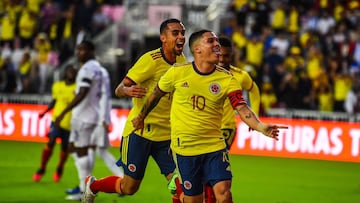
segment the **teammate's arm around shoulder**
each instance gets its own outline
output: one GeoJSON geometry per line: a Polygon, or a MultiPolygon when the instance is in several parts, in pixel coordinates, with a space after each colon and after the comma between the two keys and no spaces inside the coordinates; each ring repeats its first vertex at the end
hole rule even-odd
{"type": "Polygon", "coordinates": [[[115,95],[118,97],[130,97],[141,98],[145,96],[147,91],[148,90],[144,87],[139,86],[133,81],[130,78],[126,77],[125,77],[117,87],[115,90],[115,95]]]}

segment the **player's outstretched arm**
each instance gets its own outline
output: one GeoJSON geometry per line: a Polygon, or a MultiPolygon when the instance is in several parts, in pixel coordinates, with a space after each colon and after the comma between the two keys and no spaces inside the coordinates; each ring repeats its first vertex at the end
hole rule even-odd
{"type": "Polygon", "coordinates": [[[156,105],[157,105],[161,98],[162,97],[167,93],[162,91],[161,91],[157,85],[154,90],[147,100],[142,108],[141,112],[133,119],[132,118],[133,127],[134,125],[134,130],[143,129],[144,125],[144,120],[146,117],[156,105]]]}
{"type": "Polygon", "coordinates": [[[260,121],[258,117],[255,114],[247,105],[248,104],[242,104],[237,106],[236,105],[236,110],[240,116],[243,122],[244,122],[250,127],[255,130],[260,132],[263,134],[276,140],[278,140],[279,130],[280,129],[287,129],[287,127],[285,126],[280,126],[271,124],[267,124],[260,121]]]}
{"type": "Polygon", "coordinates": [[[52,109],[54,108],[56,101],[56,99],[52,99],[52,100],[47,107],[48,108],[43,111],[44,112],[39,113],[39,118],[41,118],[48,112],[52,109]]]}
{"type": "Polygon", "coordinates": [[[117,87],[115,90],[115,95],[118,97],[130,97],[141,98],[145,96],[147,92],[147,89],[144,87],[139,86],[129,78],[127,77],[125,77],[117,87]]]}

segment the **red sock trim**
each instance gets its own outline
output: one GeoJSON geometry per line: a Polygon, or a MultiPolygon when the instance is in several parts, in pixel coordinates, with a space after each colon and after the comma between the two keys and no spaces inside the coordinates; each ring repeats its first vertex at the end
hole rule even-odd
{"type": "Polygon", "coordinates": [[[178,194],[174,194],[172,197],[172,203],[182,203],[179,198],[180,197],[176,195],[178,194]]]}
{"type": "Polygon", "coordinates": [[[43,150],[42,152],[41,167],[39,168],[44,169],[45,169],[49,159],[52,153],[52,149],[51,149],[46,146],[43,150]]]}
{"type": "Polygon", "coordinates": [[[65,163],[67,159],[68,155],[68,153],[63,151],[61,151],[60,154],[60,158],[59,163],[57,168],[62,170],[65,163]]]}
{"type": "Polygon", "coordinates": [[[216,203],[216,199],[213,191],[211,186],[207,185],[205,185],[205,203],[216,203]]]}
{"type": "Polygon", "coordinates": [[[119,178],[121,181],[121,178],[117,176],[109,176],[95,181],[90,185],[90,188],[93,193],[96,193],[100,191],[102,192],[109,193],[117,193],[117,183],[119,178]]]}

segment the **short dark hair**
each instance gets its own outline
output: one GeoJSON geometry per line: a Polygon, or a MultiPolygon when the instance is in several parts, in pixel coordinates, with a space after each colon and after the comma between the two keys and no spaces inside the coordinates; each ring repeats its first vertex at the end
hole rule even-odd
{"type": "Polygon", "coordinates": [[[79,44],[83,46],[88,50],[91,51],[95,51],[95,47],[94,43],[88,40],[84,40],[79,44]]]}
{"type": "Polygon", "coordinates": [[[189,47],[191,52],[193,53],[193,52],[192,48],[194,43],[199,39],[201,38],[203,34],[208,32],[212,32],[212,31],[204,29],[197,31],[192,33],[189,38],[189,47]]]}
{"type": "Polygon", "coordinates": [[[220,36],[219,38],[219,42],[222,47],[231,48],[233,47],[233,44],[230,38],[225,36],[220,36]]]}
{"type": "Polygon", "coordinates": [[[173,18],[169,18],[171,19],[168,19],[162,22],[160,26],[160,34],[162,34],[167,28],[168,24],[173,23],[181,23],[181,21],[177,19],[173,18]]]}

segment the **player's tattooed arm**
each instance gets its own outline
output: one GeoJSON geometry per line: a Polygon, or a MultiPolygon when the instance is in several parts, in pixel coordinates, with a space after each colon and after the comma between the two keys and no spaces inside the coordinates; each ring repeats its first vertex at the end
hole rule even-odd
{"type": "Polygon", "coordinates": [[[145,103],[142,109],[141,114],[146,117],[151,111],[158,103],[160,100],[166,93],[166,92],[161,91],[157,85],[154,90],[145,103]]]}
{"type": "Polygon", "coordinates": [[[149,114],[158,103],[160,100],[166,93],[166,92],[161,91],[157,85],[154,90],[147,100],[143,106],[141,111],[132,121],[134,128],[134,130],[141,129],[143,129],[144,125],[144,121],[145,117],[149,114]]]}
{"type": "Polygon", "coordinates": [[[287,126],[280,126],[272,124],[265,123],[261,121],[260,120],[252,110],[245,104],[241,104],[241,105],[236,106],[235,110],[236,109],[242,120],[244,122],[251,128],[262,133],[263,134],[276,140],[278,140],[279,133],[279,129],[287,129],[287,126]]]}

